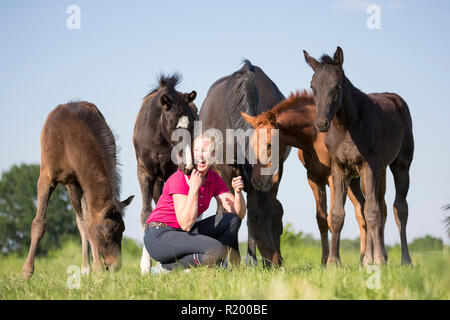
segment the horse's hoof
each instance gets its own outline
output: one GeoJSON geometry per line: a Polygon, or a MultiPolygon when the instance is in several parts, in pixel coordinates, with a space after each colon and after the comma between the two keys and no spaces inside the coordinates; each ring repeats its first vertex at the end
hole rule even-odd
{"type": "Polygon", "coordinates": [[[408,258],[402,258],[401,263],[401,265],[411,266],[412,268],[413,264],[412,266],[412,261],[410,257],[406,257],[408,258]]]}
{"type": "Polygon", "coordinates": [[[258,263],[257,259],[251,256],[247,255],[246,257],[245,264],[248,266],[252,267],[256,267],[258,264],[258,263]]]}
{"type": "Polygon", "coordinates": [[[339,259],[337,258],[328,258],[327,262],[326,263],[326,268],[328,269],[336,267],[340,267],[341,265],[341,263],[339,259]]]}
{"type": "Polygon", "coordinates": [[[369,257],[366,253],[363,258],[361,263],[363,268],[367,268],[369,266],[373,264],[373,258],[369,257]]]}
{"type": "Polygon", "coordinates": [[[32,275],[33,273],[34,272],[27,269],[23,269],[22,271],[22,275],[24,279],[29,279],[32,275]]]}
{"type": "Polygon", "coordinates": [[[382,255],[380,256],[375,256],[375,257],[374,261],[375,265],[380,266],[385,266],[387,263],[387,259],[382,255]]]}
{"type": "Polygon", "coordinates": [[[141,261],[140,267],[141,271],[141,275],[143,275],[148,274],[151,270],[151,262],[149,261],[141,261]]]}
{"type": "Polygon", "coordinates": [[[89,275],[90,273],[90,268],[89,266],[87,267],[82,267],[81,270],[81,275],[89,275]]]}

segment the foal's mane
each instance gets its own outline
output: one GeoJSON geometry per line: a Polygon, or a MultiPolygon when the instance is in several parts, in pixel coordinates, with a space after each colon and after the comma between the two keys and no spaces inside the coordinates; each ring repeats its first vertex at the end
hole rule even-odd
{"type": "Polygon", "coordinates": [[[331,57],[329,55],[325,54],[323,54],[320,58],[320,62],[326,64],[338,66],[337,62],[331,57]]]}
{"type": "Polygon", "coordinates": [[[99,147],[100,155],[105,166],[110,183],[112,188],[112,192],[115,199],[119,199],[120,191],[121,179],[118,166],[120,166],[117,157],[115,137],[98,108],[94,104],[84,101],[79,102],[72,102],[66,103],[69,109],[87,128],[94,138],[99,147]]]}
{"type": "Polygon", "coordinates": [[[304,89],[301,91],[295,90],[297,91],[291,93],[288,98],[280,102],[271,109],[270,111],[276,114],[288,110],[286,109],[294,108],[298,109],[299,107],[303,108],[304,106],[311,105],[315,105],[314,96],[311,91],[304,89]]]}
{"type": "Polygon", "coordinates": [[[256,125],[259,126],[264,125],[268,122],[276,121],[277,116],[284,112],[291,110],[295,111],[297,115],[303,118],[307,119],[311,117],[311,108],[305,108],[308,106],[314,106],[315,104],[313,93],[304,89],[301,91],[295,90],[297,91],[291,93],[288,98],[285,99],[277,104],[271,109],[256,116],[256,125]]]}
{"type": "Polygon", "coordinates": [[[175,91],[176,91],[176,86],[181,82],[182,78],[181,74],[180,74],[176,72],[175,73],[169,76],[160,73],[157,78],[158,86],[151,90],[144,98],[144,99],[155,93],[161,89],[165,88],[169,94],[175,91]]]}

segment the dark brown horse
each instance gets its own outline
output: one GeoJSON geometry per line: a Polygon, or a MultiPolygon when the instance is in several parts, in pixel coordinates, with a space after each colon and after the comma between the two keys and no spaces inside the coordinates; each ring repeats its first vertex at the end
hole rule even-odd
{"type": "MultiPolygon", "coordinates": [[[[142,208],[140,220],[143,229],[150,213],[152,200],[156,203],[161,195],[164,182],[177,170],[177,164],[172,161],[171,152],[178,141],[172,141],[172,134],[175,130],[180,128],[188,130],[191,136],[193,135],[194,121],[198,119],[197,108],[193,102],[197,92],[183,93],[176,91],[176,87],[180,81],[180,75],[175,74],[171,76],[159,75],[159,86],[153,90],[145,97],[137,117],[134,128],[133,141],[137,162],[137,174],[142,195],[142,208]]],[[[140,267],[143,274],[150,271],[151,263],[150,257],[144,245],[140,267]]],[[[193,168],[191,150],[183,150],[185,161],[179,163],[180,170],[188,170],[193,168]]]]}
{"type": "Polygon", "coordinates": [[[120,177],[117,171],[116,146],[114,137],[103,116],[94,104],[86,102],[74,102],[58,106],[48,115],[41,134],[41,159],[40,174],[37,186],[37,211],[31,227],[31,242],[28,256],[22,271],[24,277],[28,278],[33,274],[35,253],[39,242],[45,233],[47,204],[52,193],[58,183],[66,185],[71,203],[76,214],[77,223],[82,239],[82,273],[89,273],[88,241],[92,249],[94,270],[104,270],[103,264],[100,259],[101,255],[107,268],[114,269],[121,267],[121,241],[123,232],[125,228],[122,216],[124,208],[131,202],[134,196],[130,196],[125,201],[119,202],[120,188],[120,177]]]}
{"type": "Polygon", "coordinates": [[[402,252],[402,264],[411,264],[406,237],[406,227],[408,216],[408,206],[406,198],[409,187],[409,170],[413,157],[414,145],[411,116],[406,102],[396,93],[376,93],[367,95],[352,85],[343,70],[343,50],[338,46],[334,56],[323,55],[319,61],[311,57],[304,51],[305,60],[314,70],[311,84],[317,107],[315,124],[320,132],[327,132],[325,143],[332,159],[331,173],[334,184],[334,200],[332,205],[331,218],[332,245],[328,263],[340,263],[339,248],[340,234],[344,220],[344,205],[348,186],[351,181],[360,177],[365,200],[364,212],[368,230],[366,250],[362,265],[373,263],[380,265],[387,263],[387,256],[384,246],[384,226],[387,211],[384,201],[386,182],[386,167],[389,166],[393,174],[396,191],[394,206],[395,217],[400,233],[402,252]]]}
{"type": "MultiPolygon", "coordinates": [[[[236,134],[240,128],[242,134],[252,127],[241,118],[240,111],[255,115],[268,110],[274,105],[285,98],[275,84],[259,67],[252,65],[247,59],[241,69],[216,81],[209,90],[200,110],[200,117],[204,130],[217,129],[225,139],[227,129],[231,129],[236,134]]],[[[256,262],[256,246],[259,250],[265,266],[273,264],[278,265],[282,263],[282,258],[280,248],[280,237],[283,227],[282,223],[283,207],[276,197],[282,174],[283,162],[288,156],[290,148],[283,149],[283,156],[280,160],[280,168],[274,176],[274,182],[271,189],[263,192],[255,189],[250,182],[252,174],[253,166],[245,159],[241,163],[239,159],[237,147],[245,147],[238,144],[237,137],[233,136],[225,140],[224,146],[228,144],[234,145],[233,155],[229,155],[232,163],[226,163],[227,153],[224,149],[222,163],[212,168],[219,173],[228,185],[231,191],[231,181],[233,177],[240,175],[244,178],[244,190],[247,194],[248,223],[248,249],[247,262],[252,263],[256,262]]],[[[222,210],[219,205],[218,210],[222,210]]]]}
{"type": "MultiPolygon", "coordinates": [[[[313,192],[316,203],[316,217],[321,236],[322,246],[322,264],[326,263],[329,253],[328,232],[330,221],[327,221],[327,210],[326,185],[330,185],[330,197],[333,202],[333,182],[331,178],[331,159],[325,145],[325,133],[318,132],[314,124],[316,109],[313,95],[305,90],[301,93],[293,93],[285,100],[279,103],[270,110],[253,117],[241,112],[243,117],[255,130],[250,140],[250,144],[257,158],[258,162],[254,167],[252,178],[253,186],[257,189],[263,186],[271,186],[273,179],[273,175],[261,175],[260,167],[267,167],[271,165],[272,146],[276,143],[280,144],[278,150],[282,150],[287,146],[297,147],[299,159],[307,170],[308,182],[313,192]],[[275,142],[271,133],[272,129],[279,129],[278,140],[275,142]]],[[[363,211],[364,199],[360,188],[359,179],[354,179],[350,185],[348,195],[353,204],[360,231],[361,259],[364,255],[366,242],[366,228],[363,211]]]]}

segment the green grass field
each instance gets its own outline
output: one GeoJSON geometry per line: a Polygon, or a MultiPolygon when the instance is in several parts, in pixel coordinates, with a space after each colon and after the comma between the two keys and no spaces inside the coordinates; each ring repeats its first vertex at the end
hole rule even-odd
{"type": "Polygon", "coordinates": [[[354,249],[342,249],[341,256],[344,266],[327,270],[320,266],[320,247],[316,244],[295,244],[283,242],[282,251],[285,263],[282,268],[266,270],[260,266],[248,267],[243,264],[238,268],[225,269],[204,267],[193,269],[188,273],[181,271],[155,276],[149,275],[141,276],[139,266],[141,249],[129,240],[123,246],[123,266],[120,271],[96,273],[81,277],[79,289],[68,289],[68,266],[81,264],[81,250],[78,241],[67,241],[62,248],[46,256],[37,258],[33,277],[28,280],[21,279],[21,271],[25,258],[12,255],[0,258],[0,299],[190,299],[390,299],[450,299],[450,253],[447,246],[443,251],[423,252],[412,252],[414,267],[400,266],[400,250],[396,247],[389,249],[389,261],[387,266],[376,270],[363,270],[359,264],[359,252],[354,249]]]}

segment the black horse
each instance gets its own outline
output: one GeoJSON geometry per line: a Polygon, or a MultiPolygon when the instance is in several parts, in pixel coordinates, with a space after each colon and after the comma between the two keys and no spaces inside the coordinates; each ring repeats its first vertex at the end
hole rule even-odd
{"type": "MultiPolygon", "coordinates": [[[[135,123],[133,138],[137,162],[137,173],[142,195],[142,208],[140,221],[143,229],[150,213],[152,199],[156,204],[161,195],[164,182],[177,170],[177,165],[172,161],[171,152],[178,141],[172,141],[172,133],[179,128],[187,129],[192,136],[195,120],[198,120],[198,111],[193,101],[196,96],[196,92],[186,93],[177,92],[175,88],[180,81],[180,75],[176,74],[169,77],[160,74],[159,81],[159,87],[153,90],[145,97],[135,123]]],[[[140,265],[142,273],[147,273],[151,266],[150,257],[144,246],[140,265]]],[[[179,167],[185,172],[193,167],[192,156],[190,150],[184,153],[187,159],[183,162],[179,162],[179,167]]]]}
{"type": "Polygon", "coordinates": [[[360,178],[365,199],[364,212],[367,228],[366,250],[363,260],[363,266],[373,263],[380,265],[387,263],[387,255],[384,244],[384,227],[387,213],[387,209],[384,197],[386,189],[386,169],[388,165],[393,175],[396,193],[393,209],[400,234],[402,253],[402,264],[411,264],[406,235],[406,226],[408,218],[408,204],[406,198],[409,189],[410,177],[409,173],[414,151],[414,142],[411,116],[408,105],[398,94],[388,92],[367,94],[356,88],[345,75],[343,68],[343,50],[338,46],[333,58],[324,54],[319,61],[312,57],[305,51],[303,52],[306,61],[314,71],[311,84],[316,104],[315,124],[319,131],[326,133],[325,143],[332,160],[331,171],[334,189],[334,198],[331,214],[331,224],[332,242],[327,264],[340,264],[339,243],[345,214],[344,207],[348,186],[352,180],[360,178]]]}
{"type": "MultiPolygon", "coordinates": [[[[226,142],[226,129],[245,130],[252,128],[242,117],[240,111],[254,116],[270,109],[285,98],[271,79],[258,67],[252,65],[250,61],[244,60],[242,68],[230,75],[217,80],[210,88],[200,110],[200,118],[203,130],[216,129],[220,131],[227,145],[231,143],[237,146],[236,137],[226,142]]],[[[226,162],[227,155],[225,147],[223,151],[222,164],[216,164],[213,168],[225,181],[231,191],[231,179],[239,174],[243,177],[245,186],[244,190],[247,194],[247,202],[248,216],[247,220],[248,230],[248,244],[247,263],[256,263],[256,245],[263,258],[263,264],[268,267],[271,263],[279,265],[283,262],[280,250],[280,237],[283,227],[282,222],[283,208],[281,204],[276,198],[278,187],[282,174],[283,162],[288,156],[290,149],[286,149],[280,162],[278,172],[275,176],[275,182],[269,191],[263,192],[256,190],[251,182],[253,166],[249,162],[247,157],[241,162],[237,156],[237,147],[234,147],[232,164],[226,162]]],[[[248,134],[245,141],[248,147],[248,134]]],[[[218,211],[223,210],[219,204],[218,211]]]]}

